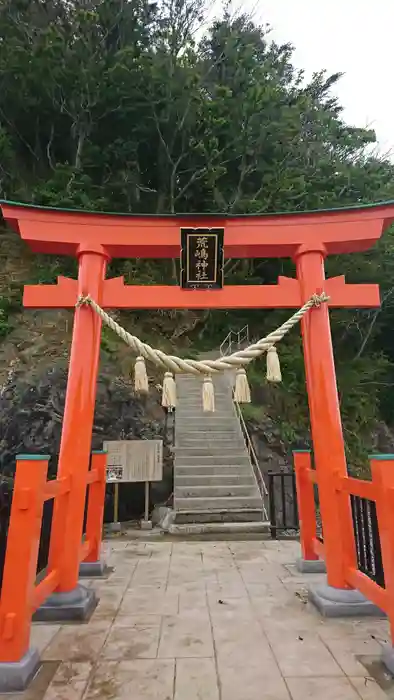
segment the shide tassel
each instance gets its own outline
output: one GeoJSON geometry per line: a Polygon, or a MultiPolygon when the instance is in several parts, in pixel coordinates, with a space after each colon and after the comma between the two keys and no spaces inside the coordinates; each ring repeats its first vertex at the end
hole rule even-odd
{"type": "Polygon", "coordinates": [[[169,408],[176,408],[176,385],[174,377],[171,372],[166,372],[164,376],[163,386],[162,391],[162,406],[169,408]]]}
{"type": "Polygon", "coordinates": [[[215,412],[215,405],[214,388],[211,374],[204,377],[202,392],[203,410],[205,412],[215,412]]]}
{"type": "Polygon", "coordinates": [[[251,396],[250,389],[245,369],[243,368],[237,369],[236,376],[234,394],[234,401],[238,403],[251,403],[251,396]]]}
{"type": "Polygon", "coordinates": [[[268,349],[267,354],[267,372],[266,377],[268,382],[277,383],[281,382],[282,378],[280,364],[278,354],[275,346],[273,346],[268,349]]]}
{"type": "Polygon", "coordinates": [[[136,360],[134,370],[134,387],[136,392],[144,394],[148,393],[149,389],[148,383],[148,379],[146,367],[145,360],[142,356],[138,356],[136,360]]]}

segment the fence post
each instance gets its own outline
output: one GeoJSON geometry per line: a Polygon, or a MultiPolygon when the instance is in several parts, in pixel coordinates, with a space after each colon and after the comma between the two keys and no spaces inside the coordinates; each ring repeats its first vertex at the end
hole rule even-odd
{"type": "MultiPolygon", "coordinates": [[[[16,456],[16,472],[7,542],[7,547],[0,601],[0,687],[9,690],[22,689],[30,679],[28,666],[38,661],[32,657],[25,662],[22,661],[28,654],[32,614],[32,595],[35,583],[43,509],[43,498],[47,475],[49,456],[20,455],[16,456]],[[21,675],[18,680],[19,670],[21,675]]],[[[35,667],[30,673],[35,673],[35,667]]]]}
{"type": "Polygon", "coordinates": [[[390,671],[394,674],[394,650],[392,645],[394,640],[394,454],[387,455],[374,455],[370,457],[372,478],[376,489],[376,506],[379,534],[382,556],[386,594],[386,612],[389,619],[392,644],[384,648],[383,661],[390,671]]]}
{"type": "Polygon", "coordinates": [[[271,539],[277,539],[277,534],[276,509],[274,483],[274,475],[272,471],[268,471],[268,487],[269,509],[269,514],[271,527],[270,528],[271,539]]]}
{"type": "Polygon", "coordinates": [[[103,451],[94,451],[92,455],[91,469],[98,471],[98,480],[90,484],[87,515],[86,532],[86,538],[92,545],[89,554],[86,558],[83,563],[94,563],[100,561],[104,507],[106,483],[106,472],[107,454],[103,451]]]}
{"type": "Polygon", "coordinates": [[[311,455],[310,451],[294,451],[293,455],[296,478],[296,490],[298,507],[300,531],[300,537],[302,560],[307,561],[315,561],[319,559],[314,550],[313,542],[317,535],[315,506],[313,485],[309,477],[309,472],[311,468],[311,455]]]}

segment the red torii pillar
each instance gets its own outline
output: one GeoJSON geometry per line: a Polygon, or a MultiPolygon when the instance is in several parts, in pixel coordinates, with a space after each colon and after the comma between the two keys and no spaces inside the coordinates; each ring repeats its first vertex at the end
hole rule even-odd
{"type": "MultiPolygon", "coordinates": [[[[347,472],[333,355],[328,307],[373,307],[379,305],[379,291],[376,285],[347,285],[343,277],[324,280],[324,259],[326,255],[362,251],[371,247],[394,219],[394,204],[390,203],[346,209],[283,215],[231,217],[208,215],[173,216],[165,217],[96,214],[2,203],[3,216],[35,252],[78,256],[79,263],[78,281],[59,276],[57,285],[24,286],[24,306],[28,308],[74,308],[79,294],[90,295],[104,308],[152,309],[163,308],[298,308],[314,293],[326,292],[331,301],[310,311],[302,324],[302,332],[313,445],[319,484],[328,584],[336,588],[345,588],[344,564],[355,560],[350,509],[347,523],[341,522],[335,496],[337,478],[347,472]],[[122,278],[104,280],[107,260],[118,257],[177,258],[180,254],[180,227],[225,228],[224,249],[226,258],[292,257],[296,261],[297,279],[279,278],[277,285],[227,286],[220,290],[186,291],[174,286],[125,286],[122,278]]],[[[64,519],[56,512],[49,567],[58,566],[62,572],[59,592],[72,592],[78,584],[79,547],[81,541],[86,473],[88,469],[95,402],[101,325],[90,308],[76,308],[58,470],[59,476],[72,475],[72,491],[64,530],[64,519]]]]}

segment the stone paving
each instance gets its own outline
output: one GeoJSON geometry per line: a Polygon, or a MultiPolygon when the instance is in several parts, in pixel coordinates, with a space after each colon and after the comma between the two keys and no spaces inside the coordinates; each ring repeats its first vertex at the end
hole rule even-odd
{"type": "Polygon", "coordinates": [[[323,620],[306,601],[306,582],[321,579],[321,575],[301,576],[293,564],[300,551],[297,542],[248,541],[224,542],[143,542],[112,540],[108,563],[116,568],[107,580],[87,582],[99,591],[100,603],[88,624],[63,626],[34,624],[31,642],[40,648],[44,660],[61,662],[44,696],[46,700],[307,700],[387,700],[387,695],[369,674],[358,657],[379,657],[382,644],[389,640],[386,620],[323,620]]]}

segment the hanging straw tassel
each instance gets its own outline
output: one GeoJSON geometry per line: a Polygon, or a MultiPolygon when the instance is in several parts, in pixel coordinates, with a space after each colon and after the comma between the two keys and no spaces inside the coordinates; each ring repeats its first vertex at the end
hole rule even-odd
{"type": "Polygon", "coordinates": [[[147,371],[146,368],[145,360],[142,356],[138,356],[136,360],[134,370],[134,387],[136,392],[145,394],[149,391],[147,371]]]}
{"type": "Polygon", "coordinates": [[[176,407],[176,385],[174,377],[171,372],[166,372],[164,376],[163,386],[162,391],[162,407],[176,407]]]}
{"type": "Polygon", "coordinates": [[[234,393],[234,401],[238,403],[251,403],[251,394],[245,368],[239,368],[236,373],[236,377],[234,393]]]}
{"type": "Polygon", "coordinates": [[[204,412],[215,412],[215,405],[214,388],[211,374],[204,377],[202,393],[203,409],[204,412]]]}
{"type": "Polygon", "coordinates": [[[267,354],[267,372],[266,377],[268,382],[278,383],[282,381],[281,371],[279,359],[275,345],[268,349],[267,354]]]}

